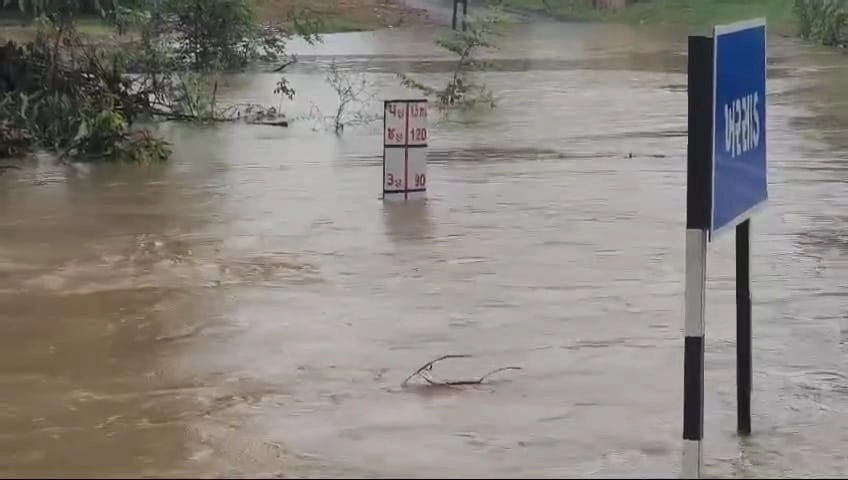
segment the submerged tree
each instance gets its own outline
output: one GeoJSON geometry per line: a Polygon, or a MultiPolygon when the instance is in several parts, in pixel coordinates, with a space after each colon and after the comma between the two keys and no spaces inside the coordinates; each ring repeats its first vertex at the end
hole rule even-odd
{"type": "Polygon", "coordinates": [[[325,114],[313,103],[309,116],[319,122],[324,129],[331,131],[337,135],[342,135],[346,127],[353,127],[366,125],[381,120],[383,115],[373,113],[373,107],[376,100],[376,90],[374,84],[368,81],[364,74],[345,71],[333,60],[329,66],[325,80],[337,96],[337,104],[331,114],[325,114]]]}
{"type": "Polygon", "coordinates": [[[466,23],[466,29],[462,31],[452,31],[448,34],[437,39],[436,44],[452,53],[456,58],[452,74],[446,85],[440,88],[426,85],[405,74],[400,74],[401,82],[404,86],[421,91],[425,95],[435,97],[438,107],[445,109],[453,107],[468,108],[480,105],[495,106],[494,95],[485,84],[477,82],[473,76],[474,72],[485,69],[488,64],[476,57],[479,50],[487,48],[498,48],[493,39],[499,34],[498,28],[503,21],[500,5],[494,5],[484,15],[470,18],[466,23]]]}

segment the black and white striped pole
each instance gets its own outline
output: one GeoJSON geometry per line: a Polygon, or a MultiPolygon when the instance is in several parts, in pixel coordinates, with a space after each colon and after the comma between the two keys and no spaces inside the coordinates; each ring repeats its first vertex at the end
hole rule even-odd
{"type": "Polygon", "coordinates": [[[688,45],[688,125],[686,225],[685,248],[684,325],[684,401],[683,424],[683,478],[699,478],[701,474],[704,406],[704,366],[705,304],[707,237],[710,223],[711,193],[706,180],[710,178],[712,167],[712,74],[713,40],[709,37],[691,36],[688,45]]]}
{"type": "Polygon", "coordinates": [[[736,237],[737,367],[737,432],[743,436],[751,433],[752,339],[750,277],[750,216],[768,201],[768,188],[766,147],[766,27],[763,18],[714,27],[713,36],[690,36],[688,44],[688,123],[685,261],[683,459],[683,478],[701,478],[703,464],[705,315],[707,242],[719,233],[735,227],[736,237]]]}

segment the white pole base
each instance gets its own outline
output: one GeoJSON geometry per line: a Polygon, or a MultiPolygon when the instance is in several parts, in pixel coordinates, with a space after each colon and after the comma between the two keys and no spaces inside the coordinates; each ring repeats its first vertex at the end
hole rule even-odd
{"type": "Polygon", "coordinates": [[[683,440],[683,468],[681,478],[688,479],[696,479],[701,478],[702,468],[702,441],[698,440],[683,440]]]}

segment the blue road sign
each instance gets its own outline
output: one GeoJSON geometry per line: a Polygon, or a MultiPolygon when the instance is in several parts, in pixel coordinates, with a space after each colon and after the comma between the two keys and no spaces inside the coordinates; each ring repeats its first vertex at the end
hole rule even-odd
{"type": "Polygon", "coordinates": [[[766,145],[766,22],[760,19],[714,27],[713,165],[712,186],[711,238],[718,232],[736,225],[749,218],[753,211],[768,199],[766,145]]]}

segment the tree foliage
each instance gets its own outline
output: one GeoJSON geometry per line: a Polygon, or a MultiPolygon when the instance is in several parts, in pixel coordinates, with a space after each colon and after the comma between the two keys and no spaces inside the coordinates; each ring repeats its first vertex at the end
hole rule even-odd
{"type": "Polygon", "coordinates": [[[799,33],[804,39],[817,41],[827,46],[848,46],[848,1],[844,0],[795,0],[794,10],[798,20],[799,33]]]}
{"type": "Polygon", "coordinates": [[[133,128],[134,122],[140,113],[141,97],[132,91],[131,81],[123,75],[119,61],[99,50],[83,48],[61,50],[56,46],[76,43],[72,31],[65,28],[56,28],[48,33],[40,33],[35,41],[23,48],[10,42],[2,48],[0,55],[5,66],[4,79],[0,86],[0,132],[11,132],[15,138],[0,138],[0,151],[9,154],[18,154],[32,147],[43,148],[57,153],[61,159],[70,158],[87,161],[127,161],[144,162],[164,160],[169,152],[166,144],[154,138],[147,131],[133,128]],[[3,147],[6,143],[24,137],[30,140],[26,146],[18,143],[14,151],[3,147]]]}
{"type": "Polygon", "coordinates": [[[117,9],[118,0],[12,0],[3,0],[2,5],[4,9],[13,4],[17,4],[19,10],[23,13],[28,13],[34,16],[48,15],[62,12],[69,13],[98,13],[103,14],[108,9],[117,9]]]}
{"type": "MultiPolygon", "coordinates": [[[[254,105],[219,105],[217,98],[217,73],[227,70],[243,69],[255,61],[294,61],[286,56],[286,41],[295,35],[302,35],[310,41],[316,41],[314,20],[305,19],[293,10],[289,28],[262,27],[257,24],[250,0],[118,0],[18,0],[20,8],[38,16],[41,29],[34,41],[22,46],[10,42],[0,49],[0,155],[18,155],[32,148],[43,148],[57,153],[60,159],[70,158],[81,161],[129,161],[142,162],[165,160],[169,154],[168,145],[138,125],[141,119],[157,119],[215,121],[242,121],[278,125],[287,125],[277,109],[254,105]],[[75,28],[75,19],[87,9],[98,9],[105,19],[121,30],[135,29],[138,34],[135,41],[119,46],[84,43],[75,28]]],[[[291,99],[294,92],[282,76],[274,92],[291,99]]]]}
{"type": "Polygon", "coordinates": [[[211,70],[227,70],[242,69],[250,63],[263,58],[263,54],[281,56],[284,49],[284,43],[275,41],[283,37],[275,32],[266,32],[257,26],[251,2],[226,0],[169,0],[164,3],[162,13],[164,24],[160,26],[174,44],[181,61],[198,71],[211,70]]]}

